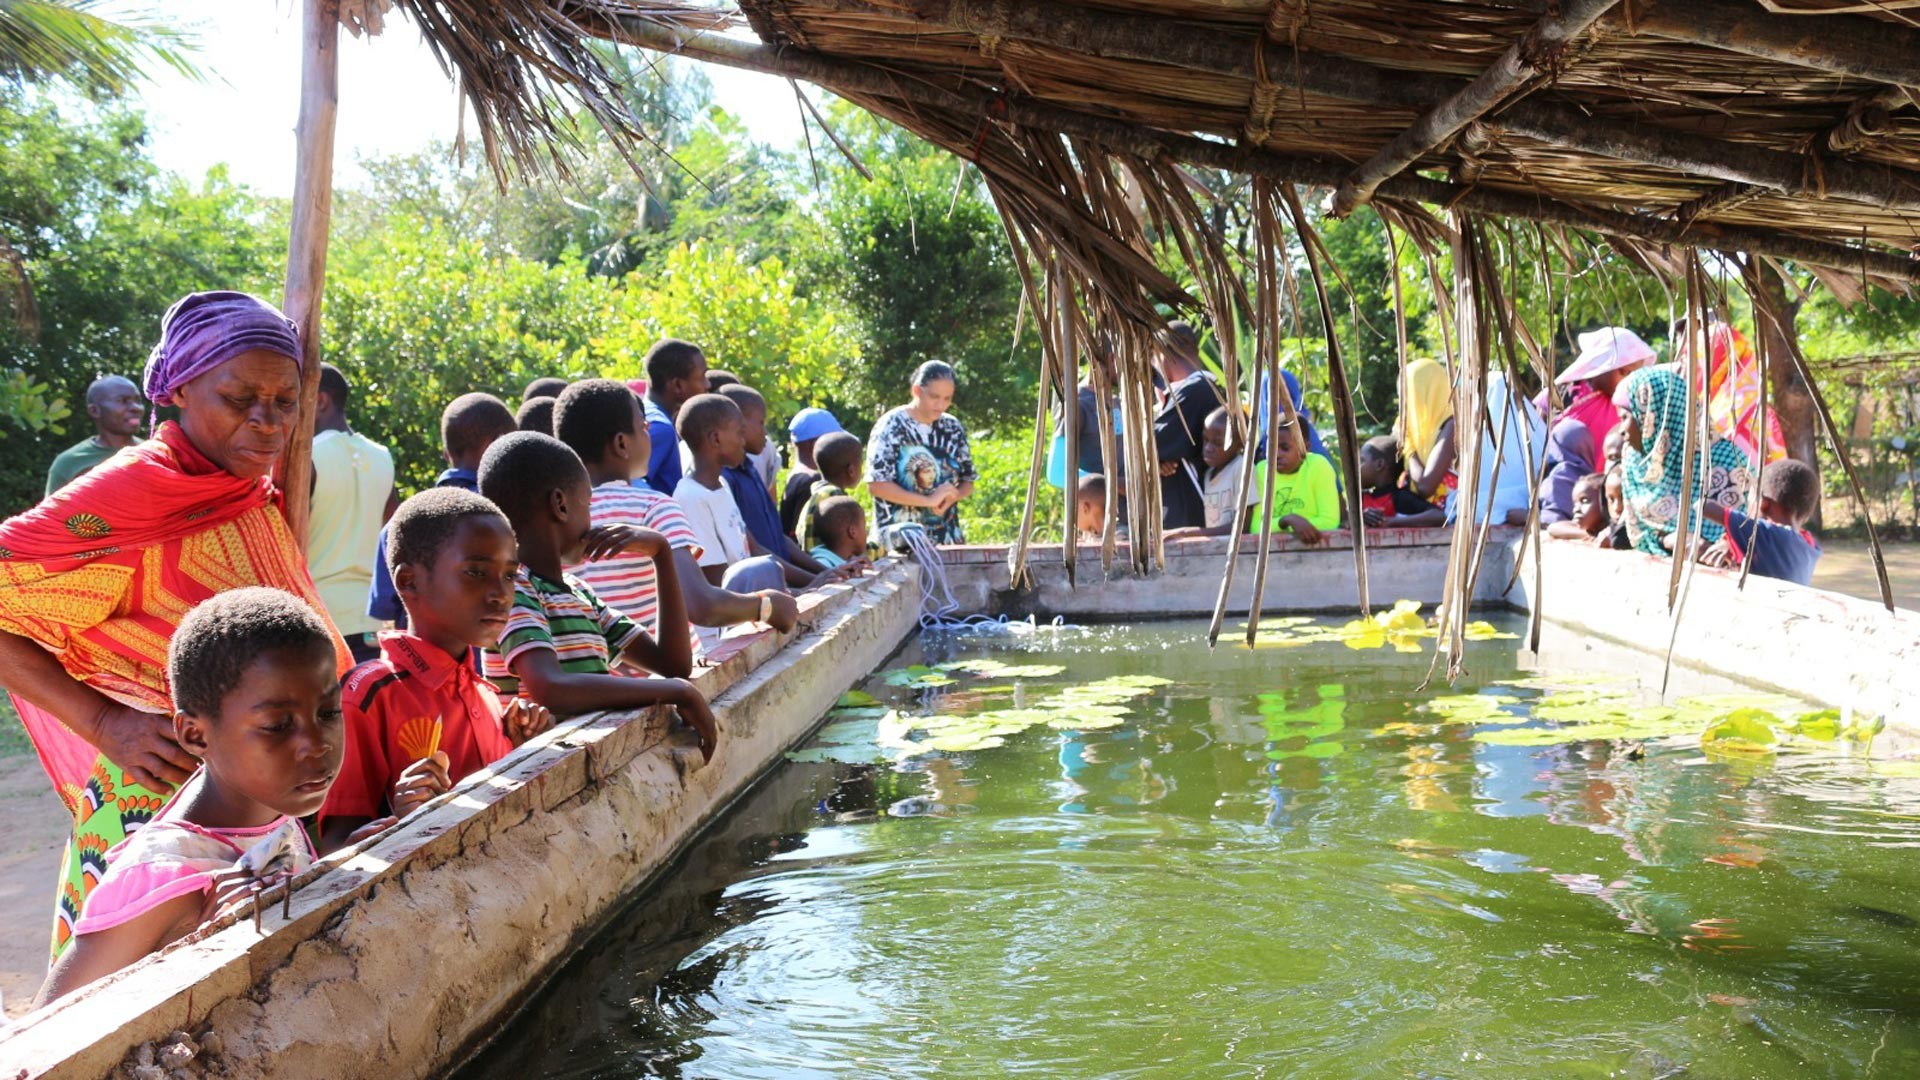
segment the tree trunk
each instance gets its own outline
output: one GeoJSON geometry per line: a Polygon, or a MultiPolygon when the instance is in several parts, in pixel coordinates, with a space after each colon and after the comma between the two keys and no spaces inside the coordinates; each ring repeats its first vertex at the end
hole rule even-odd
{"type": "MultiPolygon", "coordinates": [[[[1793,358],[1798,348],[1797,329],[1798,302],[1791,299],[1779,273],[1769,261],[1749,255],[1747,268],[1748,286],[1764,294],[1763,307],[1779,314],[1777,319],[1761,314],[1756,321],[1767,366],[1769,407],[1777,416],[1789,456],[1819,470],[1817,451],[1820,429],[1815,401],[1793,358]]],[[[1818,510],[1811,524],[1817,528],[1822,522],[1818,510]]]]}

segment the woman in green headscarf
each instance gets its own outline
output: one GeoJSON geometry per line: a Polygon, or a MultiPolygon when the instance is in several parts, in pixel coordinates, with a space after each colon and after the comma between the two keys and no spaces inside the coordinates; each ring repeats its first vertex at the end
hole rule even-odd
{"type": "MultiPolygon", "coordinates": [[[[1683,495],[1682,484],[1686,462],[1687,385],[1683,375],[1670,368],[1640,369],[1622,382],[1615,395],[1627,433],[1622,461],[1623,489],[1629,538],[1638,550],[1662,556],[1683,515],[1703,490],[1706,499],[1733,510],[1741,505],[1752,481],[1750,458],[1734,443],[1715,434],[1703,448],[1694,470],[1694,490],[1683,495]]],[[[1725,531],[1713,521],[1694,519],[1694,533],[1705,543],[1717,542],[1725,531]]]]}

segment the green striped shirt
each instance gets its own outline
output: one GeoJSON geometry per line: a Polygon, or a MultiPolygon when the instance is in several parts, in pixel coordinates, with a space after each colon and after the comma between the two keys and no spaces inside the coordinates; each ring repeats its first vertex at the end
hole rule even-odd
{"type": "Polygon", "coordinates": [[[543,649],[556,653],[562,670],[570,673],[609,674],[612,662],[641,630],[628,617],[602,603],[590,586],[567,573],[559,584],[521,568],[516,582],[514,600],[500,643],[484,652],[485,675],[498,687],[503,698],[512,698],[519,693],[519,679],[510,672],[513,661],[532,650],[543,649]]]}

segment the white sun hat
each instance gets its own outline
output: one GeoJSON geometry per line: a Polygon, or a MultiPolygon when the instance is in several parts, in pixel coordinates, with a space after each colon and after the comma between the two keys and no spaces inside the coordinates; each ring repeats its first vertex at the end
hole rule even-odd
{"type": "Polygon", "coordinates": [[[1554,380],[1559,385],[1592,378],[1601,374],[1656,359],[1655,351],[1632,330],[1620,327],[1605,327],[1577,335],[1582,350],[1573,363],[1554,380]]]}

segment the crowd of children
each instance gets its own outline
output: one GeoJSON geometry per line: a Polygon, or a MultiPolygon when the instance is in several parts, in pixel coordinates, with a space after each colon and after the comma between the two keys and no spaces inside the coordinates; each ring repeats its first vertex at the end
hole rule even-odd
{"type": "Polygon", "coordinates": [[[711,381],[699,347],[670,339],[649,353],[647,387],[606,379],[533,381],[516,413],[490,394],[466,394],[446,406],[441,431],[448,467],[435,486],[402,501],[379,529],[366,611],[387,624],[369,658],[342,673],[328,620],[292,593],[263,587],[230,589],[197,606],[173,635],[168,653],[177,741],[201,766],[154,820],[115,847],[44,987],[43,1001],[94,981],[178,939],[245,898],[231,874],[237,858],[269,838],[284,845],[273,869],[290,876],[325,853],[379,832],[569,715],[667,706],[711,758],[723,741],[714,713],[688,677],[731,629],[764,625],[788,632],[798,624],[797,594],[863,572],[869,555],[866,509],[850,494],[861,484],[863,445],[823,409],[803,410],[789,428],[800,460],[777,497],[778,452],[769,445],[765,399],[730,375],[711,381]]]}
{"type": "MultiPolygon", "coordinates": [[[[51,998],[106,975],[188,933],[238,900],[228,876],[237,856],[272,840],[275,868],[296,872],[322,854],[384,829],[566,717],[604,709],[669,708],[710,758],[724,743],[714,714],[688,677],[733,627],[795,628],[798,594],[863,572],[870,528],[856,492],[866,474],[863,444],[823,409],[802,409],[787,428],[798,460],[781,489],[765,398],[729,374],[710,370],[698,345],[666,339],[648,353],[646,382],[534,380],[515,413],[489,394],[465,394],[446,406],[441,430],[448,467],[433,487],[401,502],[366,546],[377,552],[364,613],[386,629],[343,671],[328,620],[289,591],[235,588],[202,603],[180,623],[168,650],[174,739],[200,766],[159,815],[112,850],[42,993],[51,998]]],[[[1682,514],[1686,376],[1647,365],[1652,353],[1627,331],[1605,330],[1568,373],[1584,376],[1571,406],[1549,434],[1528,401],[1503,403],[1503,425],[1539,432],[1520,500],[1483,519],[1519,523],[1538,500],[1538,519],[1551,537],[1658,553],[1673,535],[1658,525],[1682,514]]],[[[1289,380],[1294,406],[1268,421],[1223,393],[1200,359],[1193,331],[1176,326],[1159,367],[1164,399],[1155,427],[1168,540],[1227,535],[1239,520],[1314,544],[1344,521],[1338,473],[1289,380]]],[[[1768,460],[1750,516],[1743,450],[1722,439],[1703,454],[1702,557],[1806,584],[1820,549],[1803,527],[1821,498],[1817,473],[1793,460],[1768,460]]],[[[1411,455],[1396,436],[1377,436],[1358,448],[1359,512],[1369,529],[1440,527],[1459,511],[1446,393],[1407,394],[1430,407],[1411,455]],[[1417,460],[1420,484],[1402,475],[1417,460]]],[[[1108,524],[1108,479],[1082,472],[1075,495],[1080,539],[1098,539],[1108,524]]],[[[943,366],[916,376],[916,400],[940,392],[918,438],[939,436],[954,374],[943,366]]],[[[971,465],[944,487],[927,481],[920,501],[935,524],[971,486],[971,465]]],[[[1477,467],[1490,488],[1516,472],[1481,453],[1477,467]]],[[[333,371],[340,431],[349,389],[333,371]]],[[[889,446],[880,476],[908,456],[889,446]]]]}

